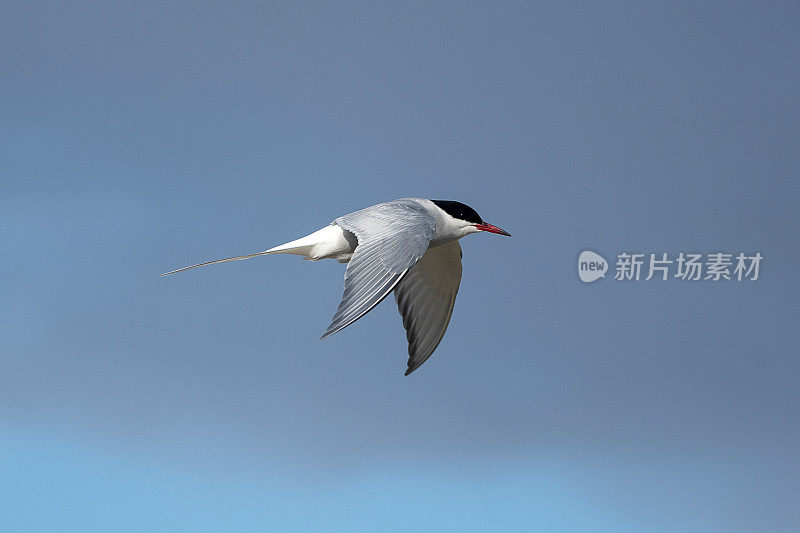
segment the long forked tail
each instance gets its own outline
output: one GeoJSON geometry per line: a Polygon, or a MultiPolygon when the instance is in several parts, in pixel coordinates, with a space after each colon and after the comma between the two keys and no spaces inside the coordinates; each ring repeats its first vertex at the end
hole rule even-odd
{"type": "Polygon", "coordinates": [[[337,226],[329,225],[307,236],[282,244],[261,252],[244,255],[223,259],[214,260],[174,270],[160,275],[164,276],[191,269],[198,267],[219,263],[242,260],[266,254],[285,254],[300,255],[307,259],[320,259],[312,253],[318,245],[327,243],[334,237],[343,239],[341,231],[337,226]]]}
{"type": "Polygon", "coordinates": [[[228,258],[209,261],[194,265],[185,267],[161,274],[161,276],[165,276],[179,272],[203,266],[219,263],[242,260],[250,258],[257,256],[275,252],[271,250],[265,251],[239,256],[228,258]]]}

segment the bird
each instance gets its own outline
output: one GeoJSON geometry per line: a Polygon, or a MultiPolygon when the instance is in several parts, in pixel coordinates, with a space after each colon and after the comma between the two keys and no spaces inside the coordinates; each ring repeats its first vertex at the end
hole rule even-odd
{"type": "Polygon", "coordinates": [[[461,202],[420,198],[403,198],[371,206],[337,218],[328,225],[306,236],[263,251],[224,259],[219,259],[181,268],[162,274],[166,276],[202,266],[245,259],[268,254],[290,254],[302,256],[306,260],[334,259],[341,263],[347,263],[343,297],[322,339],[342,330],[369,312],[393,291],[406,333],[408,348],[407,376],[421,366],[432,354],[440,343],[449,324],[462,275],[462,254],[459,239],[472,233],[485,232],[509,236],[508,232],[484,221],[473,208],[461,202]]]}

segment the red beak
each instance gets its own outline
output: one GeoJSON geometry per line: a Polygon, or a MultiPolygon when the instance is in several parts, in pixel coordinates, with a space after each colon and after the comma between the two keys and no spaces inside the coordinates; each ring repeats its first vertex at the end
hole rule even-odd
{"type": "Polygon", "coordinates": [[[486,223],[474,224],[476,228],[480,230],[507,236],[510,236],[510,234],[504,230],[493,225],[486,223]]]}

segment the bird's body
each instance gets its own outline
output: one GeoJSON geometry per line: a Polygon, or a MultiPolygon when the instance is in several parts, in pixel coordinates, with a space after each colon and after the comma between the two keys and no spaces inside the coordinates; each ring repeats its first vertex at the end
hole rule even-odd
{"type": "Polygon", "coordinates": [[[404,198],[369,207],[335,219],[332,223],[306,236],[258,253],[207,262],[173,271],[168,274],[210,264],[239,260],[265,254],[294,254],[313,261],[330,258],[348,264],[345,276],[345,291],[338,309],[322,339],[337,332],[359,319],[393,291],[409,340],[409,357],[407,375],[420,366],[433,352],[440,342],[449,323],[461,277],[461,250],[458,239],[471,233],[482,231],[508,235],[505,231],[483,222],[475,211],[460,202],[436,201],[419,198],[404,198]]]}

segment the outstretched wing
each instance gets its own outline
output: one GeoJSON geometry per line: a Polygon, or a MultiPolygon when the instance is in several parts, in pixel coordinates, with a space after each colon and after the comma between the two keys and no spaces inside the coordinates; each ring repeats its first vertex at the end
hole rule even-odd
{"type": "Polygon", "coordinates": [[[334,223],[356,235],[358,242],[345,274],[345,287],[342,300],[323,339],[353,323],[373,308],[389,294],[413,266],[423,257],[435,232],[435,220],[416,200],[402,199],[377,205],[337,218],[334,223]]]}
{"type": "Polygon", "coordinates": [[[409,360],[406,375],[410,374],[427,360],[441,341],[448,326],[452,313],[462,274],[462,253],[458,240],[443,245],[431,248],[424,255],[399,283],[395,290],[395,298],[407,332],[409,360]]]}

